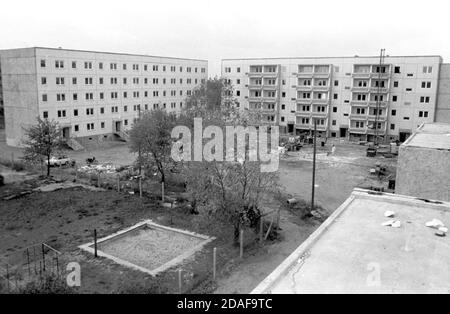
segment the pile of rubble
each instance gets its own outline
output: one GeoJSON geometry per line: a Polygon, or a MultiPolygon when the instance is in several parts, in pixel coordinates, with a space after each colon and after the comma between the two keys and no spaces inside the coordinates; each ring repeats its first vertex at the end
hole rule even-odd
{"type": "Polygon", "coordinates": [[[109,173],[107,174],[115,173],[116,171],[116,167],[110,163],[107,163],[103,164],[93,164],[80,167],[78,169],[79,172],[90,173],[109,173]]]}

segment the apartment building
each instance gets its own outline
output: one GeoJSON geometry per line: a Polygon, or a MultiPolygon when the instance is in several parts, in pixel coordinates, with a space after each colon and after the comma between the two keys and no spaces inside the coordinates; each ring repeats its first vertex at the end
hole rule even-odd
{"type": "Polygon", "coordinates": [[[234,88],[234,94],[241,109],[258,112],[262,118],[262,123],[279,125],[281,134],[310,134],[314,127],[313,121],[316,120],[318,133],[323,136],[372,141],[377,137],[387,141],[397,139],[404,141],[420,124],[434,121],[438,94],[439,73],[442,60],[441,56],[387,56],[381,61],[379,56],[369,57],[345,57],[233,59],[223,59],[221,66],[222,75],[234,88]]]}
{"type": "Polygon", "coordinates": [[[101,52],[60,49],[34,47],[30,48],[4,50],[0,51],[1,89],[5,111],[5,126],[7,145],[19,146],[23,137],[23,128],[36,123],[36,116],[56,120],[63,129],[63,136],[75,145],[89,141],[98,141],[116,136],[127,137],[127,132],[142,111],[160,108],[172,112],[179,112],[194,89],[207,79],[208,67],[207,61],[201,60],[101,52]]]}

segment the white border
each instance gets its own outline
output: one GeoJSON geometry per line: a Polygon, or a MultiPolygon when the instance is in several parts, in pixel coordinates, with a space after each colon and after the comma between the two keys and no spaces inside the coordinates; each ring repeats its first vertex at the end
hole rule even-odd
{"type": "MultiPolygon", "coordinates": [[[[101,243],[141,227],[145,225],[152,226],[158,229],[166,230],[179,233],[198,238],[205,240],[191,249],[181,254],[157,268],[152,270],[142,267],[122,259],[103,252],[101,250],[97,250],[97,255],[103,257],[110,259],[116,263],[148,274],[154,276],[178,264],[198,251],[208,243],[216,239],[215,237],[210,237],[184,230],[169,227],[157,224],[150,220],[144,220],[128,228],[119,231],[115,233],[97,240],[97,244],[101,243]]],[[[90,242],[79,246],[80,249],[90,253],[95,254],[95,249],[93,248],[94,242],[90,242]]]]}

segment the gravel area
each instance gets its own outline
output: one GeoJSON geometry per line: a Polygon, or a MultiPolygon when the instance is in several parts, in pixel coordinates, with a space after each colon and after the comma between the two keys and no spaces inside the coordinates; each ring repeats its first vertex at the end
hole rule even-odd
{"type": "Polygon", "coordinates": [[[99,244],[98,249],[105,253],[129,262],[149,270],[153,270],[168,262],[186,251],[191,249],[205,240],[191,236],[168,230],[163,230],[149,226],[145,226],[129,232],[116,238],[111,239],[99,244]]]}

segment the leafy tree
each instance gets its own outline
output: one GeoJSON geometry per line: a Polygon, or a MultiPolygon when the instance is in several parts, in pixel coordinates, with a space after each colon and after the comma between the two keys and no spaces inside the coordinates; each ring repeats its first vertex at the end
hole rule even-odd
{"type": "Polygon", "coordinates": [[[130,147],[132,152],[141,152],[141,159],[137,162],[142,165],[147,172],[154,172],[155,170],[159,173],[162,190],[162,196],[164,200],[164,191],[167,173],[174,165],[171,155],[171,149],[173,141],[171,134],[172,129],[175,125],[175,116],[161,109],[149,111],[142,114],[140,119],[134,124],[130,134],[130,147]]]}
{"type": "Polygon", "coordinates": [[[42,162],[47,161],[47,176],[50,176],[50,158],[60,150],[65,142],[62,135],[62,131],[58,123],[52,120],[38,118],[37,119],[37,124],[25,129],[24,128],[25,137],[23,144],[25,148],[24,151],[24,159],[31,162],[42,162]]]}

